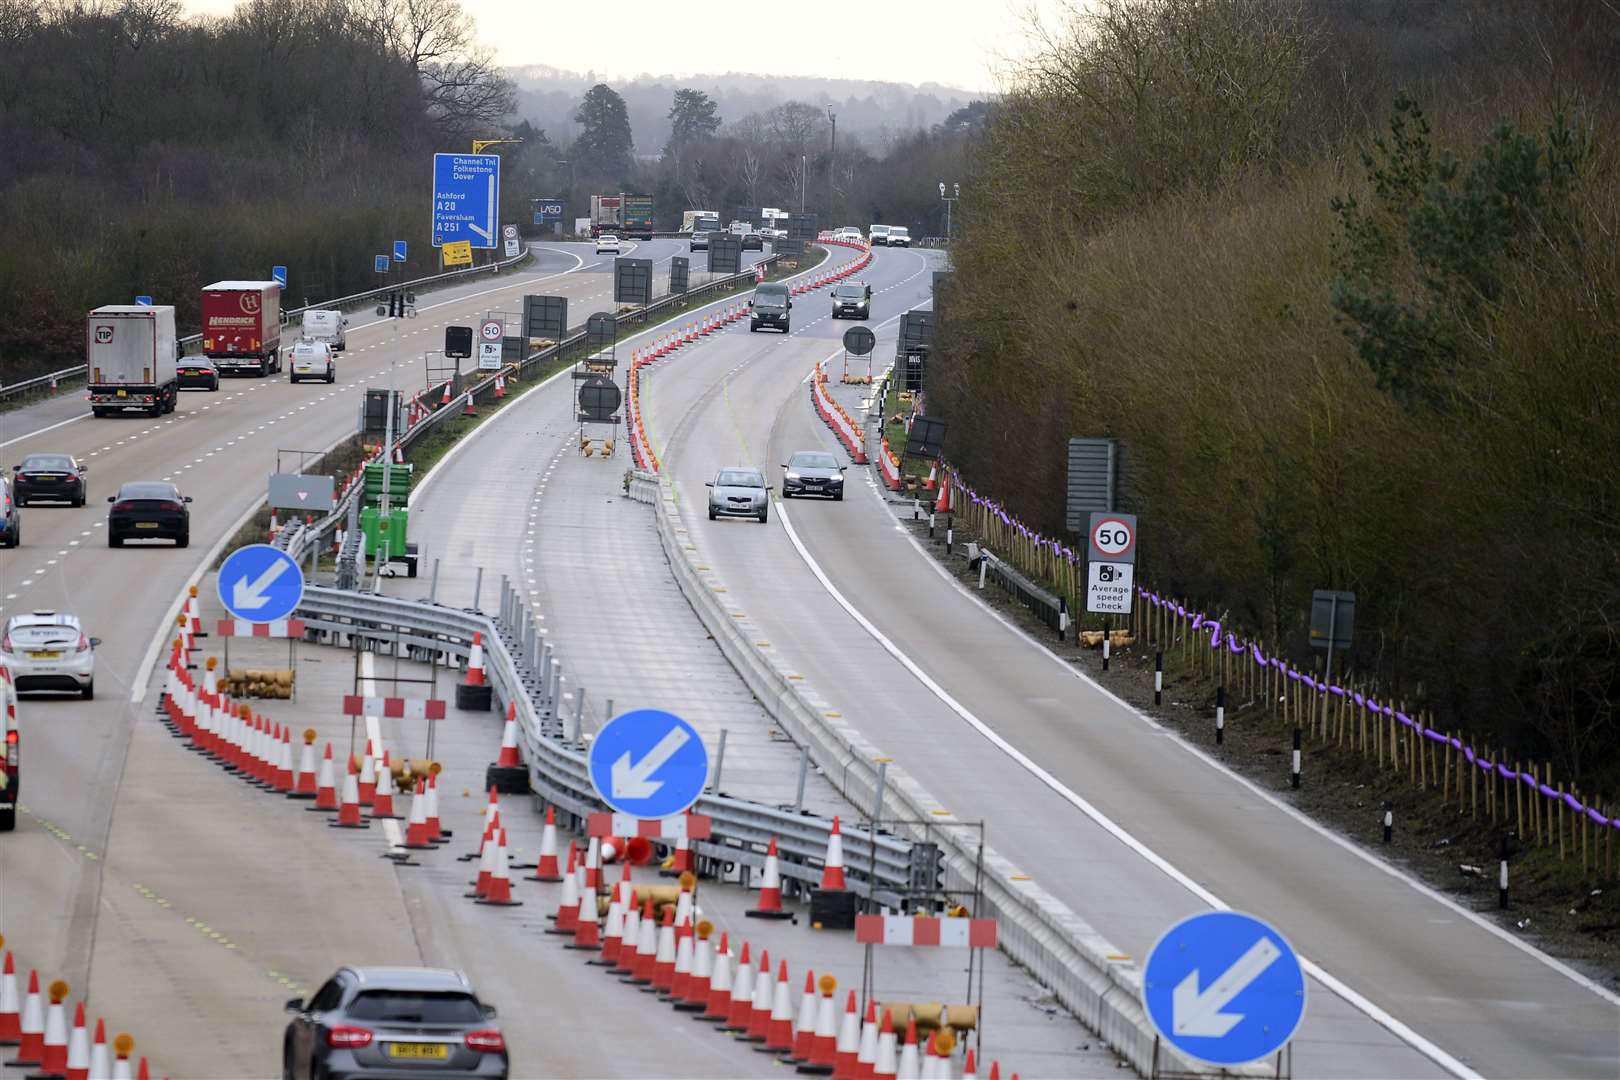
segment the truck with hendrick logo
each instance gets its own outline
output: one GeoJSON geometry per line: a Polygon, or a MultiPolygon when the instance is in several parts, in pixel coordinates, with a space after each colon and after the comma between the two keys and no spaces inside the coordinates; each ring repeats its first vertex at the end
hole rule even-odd
{"type": "Polygon", "coordinates": [[[227,280],[206,286],[202,291],[202,352],[213,361],[220,374],[250,374],[262,377],[281,371],[280,344],[281,321],[280,306],[281,286],[276,281],[245,281],[227,280]]]}
{"type": "Polygon", "coordinates": [[[155,416],[174,411],[177,399],[178,381],[176,361],[180,353],[176,336],[174,307],[169,305],[112,305],[98,308],[88,313],[86,331],[86,360],[89,399],[94,417],[103,417],[110,413],[136,409],[155,416]]]}

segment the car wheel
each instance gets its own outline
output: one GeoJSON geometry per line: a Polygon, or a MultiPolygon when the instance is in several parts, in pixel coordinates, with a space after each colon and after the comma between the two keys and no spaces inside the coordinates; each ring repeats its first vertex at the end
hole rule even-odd
{"type": "Polygon", "coordinates": [[[218,377],[216,376],[209,387],[210,392],[217,392],[220,388],[220,383],[218,377]]]}
{"type": "Polygon", "coordinates": [[[8,832],[15,830],[15,807],[11,807],[0,811],[0,832],[8,832]]]}
{"type": "Polygon", "coordinates": [[[843,493],[841,490],[833,493],[832,497],[834,501],[843,501],[843,493]]]}
{"type": "Polygon", "coordinates": [[[123,538],[109,534],[108,541],[109,547],[117,548],[123,546],[123,538]]]}
{"type": "Polygon", "coordinates": [[[292,1062],[291,1046],[284,1046],[283,1055],[282,1076],[282,1080],[296,1080],[292,1062]]]}
{"type": "Polygon", "coordinates": [[[94,679],[81,688],[81,695],[84,700],[94,700],[94,679]]]}
{"type": "Polygon", "coordinates": [[[768,509],[762,509],[758,516],[758,520],[762,525],[768,522],[768,509]]]}
{"type": "Polygon", "coordinates": [[[325,380],[327,384],[331,384],[335,383],[335,371],[329,371],[325,380]]]}
{"type": "Polygon", "coordinates": [[[289,374],[289,380],[288,380],[290,384],[297,384],[299,381],[298,377],[294,374],[289,374]]]}
{"type": "Polygon", "coordinates": [[[715,510],[711,507],[708,511],[709,520],[713,521],[717,519],[717,514],[715,510]]]}
{"type": "Polygon", "coordinates": [[[187,548],[189,545],[189,529],[178,534],[176,541],[176,546],[180,548],[187,548]]]}
{"type": "Polygon", "coordinates": [[[20,508],[26,507],[28,503],[25,497],[19,494],[15,496],[14,500],[17,507],[20,508]]]}

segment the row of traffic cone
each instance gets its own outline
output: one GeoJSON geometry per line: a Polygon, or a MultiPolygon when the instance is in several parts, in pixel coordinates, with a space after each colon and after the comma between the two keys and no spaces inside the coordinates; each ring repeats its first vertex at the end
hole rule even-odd
{"type": "MultiPolygon", "coordinates": [[[[104,1018],[96,1018],[93,1041],[87,1025],[84,1001],[76,1002],[71,1028],[67,1021],[66,1004],[70,989],[66,981],[56,980],[48,984],[43,1001],[38,970],[29,970],[26,995],[19,995],[15,955],[6,950],[0,973],[0,1046],[18,1048],[6,1065],[30,1068],[28,1076],[58,1080],[149,1080],[149,1068],[145,1057],[140,1057],[136,1071],[132,1074],[130,1060],[136,1042],[127,1032],[115,1035],[110,1056],[104,1018]]],[[[0,934],[0,947],[4,947],[4,937],[0,934]]]]}
{"type": "Polygon", "coordinates": [[[839,439],[851,456],[854,463],[863,465],[868,463],[865,447],[863,428],[850,417],[841,404],[825,390],[826,378],[821,361],[817,361],[810,390],[813,404],[818,414],[839,439]],[[833,409],[843,418],[844,424],[840,425],[832,416],[833,409]]]}

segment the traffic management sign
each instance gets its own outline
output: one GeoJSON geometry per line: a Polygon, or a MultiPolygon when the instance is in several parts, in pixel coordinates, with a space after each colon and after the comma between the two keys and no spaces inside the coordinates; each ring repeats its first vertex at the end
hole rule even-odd
{"type": "Polygon", "coordinates": [[[152,295],[137,295],[135,298],[135,304],[143,306],[152,306],[154,301],[152,295]]]}
{"type": "Polygon", "coordinates": [[[398,262],[405,262],[407,258],[408,243],[404,240],[395,240],[393,243],[393,261],[398,262]]]}
{"type": "Polygon", "coordinates": [[[233,618],[256,623],[276,622],[287,618],[301,603],[305,583],[301,569],[289,555],[267,544],[254,544],[237,549],[224,562],[217,577],[217,591],[222,604],[233,618]]]}
{"type": "Polygon", "coordinates": [[[611,810],[642,819],[667,818],[684,813],[698,798],[707,780],[709,761],[701,736],[686,720],[662,710],[643,709],[621,714],[608,722],[592,742],[588,762],[592,785],[611,810]]]}
{"type": "Polygon", "coordinates": [[[434,155],[432,242],[434,247],[465,240],[474,247],[488,249],[496,248],[497,220],[499,201],[500,156],[492,154],[439,153],[434,155]]]}
{"type": "Polygon", "coordinates": [[[1133,567],[1132,563],[1096,562],[1088,563],[1088,584],[1086,598],[1086,609],[1089,613],[1126,615],[1131,613],[1133,598],[1133,567]]]}
{"type": "Polygon", "coordinates": [[[288,268],[284,265],[276,265],[272,267],[272,279],[284,289],[288,286],[288,268]]]}
{"type": "Polygon", "coordinates": [[[1143,975],[1143,1004],[1158,1033],[1186,1056],[1217,1066],[1235,1066],[1257,1061],[1274,1053],[1290,1040],[1304,1017],[1307,989],[1298,955],[1274,928],[1252,916],[1227,910],[1196,914],[1178,922],[1162,935],[1148,956],[1143,975]]]}
{"type": "Polygon", "coordinates": [[[1137,521],[1134,515],[1110,512],[1093,512],[1090,516],[1088,557],[1090,561],[1134,563],[1135,559],[1137,521]]]}
{"type": "Polygon", "coordinates": [[[390,266],[388,255],[374,255],[374,271],[378,273],[387,273],[390,266]]]}

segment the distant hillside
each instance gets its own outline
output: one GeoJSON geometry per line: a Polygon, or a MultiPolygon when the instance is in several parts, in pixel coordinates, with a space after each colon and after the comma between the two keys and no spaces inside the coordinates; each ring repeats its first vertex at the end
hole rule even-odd
{"type": "Polygon", "coordinates": [[[934,83],[915,85],[874,81],[770,76],[736,73],[684,77],[645,74],[628,81],[602,78],[590,72],[569,72],[541,64],[505,69],[517,86],[517,115],[564,142],[578,133],[571,116],[586,88],[603,80],[625,98],[638,157],[657,156],[670,131],[667,116],[675,90],[686,86],[702,90],[717,102],[722,120],[729,123],[794,99],[819,105],[833,104],[841,138],[849,132],[874,151],[882,152],[894,138],[937,124],[955,110],[984,95],[934,83]]]}

